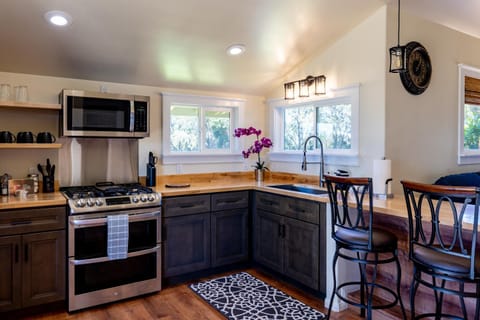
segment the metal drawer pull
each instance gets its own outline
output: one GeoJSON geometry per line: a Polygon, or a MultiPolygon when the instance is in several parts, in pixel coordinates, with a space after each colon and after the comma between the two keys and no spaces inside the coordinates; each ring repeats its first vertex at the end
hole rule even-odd
{"type": "Polygon", "coordinates": [[[13,221],[9,224],[13,226],[18,225],[25,225],[32,224],[32,221],[28,220],[29,221],[13,221]]]}
{"type": "Polygon", "coordinates": [[[182,209],[195,207],[195,204],[191,204],[191,203],[189,204],[179,205],[180,209],[181,207],[182,209]]]}
{"type": "MultiPolygon", "coordinates": [[[[76,227],[98,226],[105,225],[107,224],[107,218],[105,217],[106,218],[83,219],[73,220],[69,222],[76,227]]],[[[154,212],[139,214],[134,214],[129,216],[129,222],[149,220],[156,217],[160,215],[160,211],[156,211],[154,212]]]]}
{"type": "Polygon", "coordinates": [[[219,201],[218,204],[224,203],[228,204],[240,202],[243,200],[241,199],[229,199],[227,200],[219,201]]]}
{"type": "Polygon", "coordinates": [[[15,263],[18,263],[19,261],[19,248],[17,243],[15,246],[15,263]]]}
{"type": "Polygon", "coordinates": [[[289,205],[289,208],[293,210],[298,212],[305,213],[306,211],[306,210],[300,207],[289,205]]]}
{"type": "MultiPolygon", "coordinates": [[[[81,265],[97,263],[104,262],[112,261],[116,261],[117,260],[112,260],[107,257],[101,257],[97,258],[88,259],[80,260],[70,260],[70,263],[74,265],[81,265]]],[[[128,253],[127,258],[129,258],[137,256],[144,255],[157,252],[160,248],[160,246],[156,246],[154,247],[149,249],[128,253]]]]}

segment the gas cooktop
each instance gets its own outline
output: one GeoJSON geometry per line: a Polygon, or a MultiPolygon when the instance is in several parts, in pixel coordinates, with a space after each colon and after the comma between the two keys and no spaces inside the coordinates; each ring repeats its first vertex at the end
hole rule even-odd
{"type": "Polygon", "coordinates": [[[106,183],[100,183],[93,186],[83,186],[61,187],[60,190],[68,200],[70,210],[70,214],[93,213],[101,211],[106,211],[132,209],[142,207],[159,206],[161,203],[161,195],[149,188],[137,183],[120,184],[106,183]]]}

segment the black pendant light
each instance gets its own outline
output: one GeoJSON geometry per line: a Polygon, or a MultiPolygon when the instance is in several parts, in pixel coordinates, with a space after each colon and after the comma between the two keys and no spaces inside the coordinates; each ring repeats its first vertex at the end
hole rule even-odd
{"type": "Polygon", "coordinates": [[[400,36],[400,0],[398,0],[398,14],[397,21],[398,25],[397,26],[397,45],[396,47],[392,47],[389,49],[390,55],[390,72],[395,73],[405,72],[405,46],[400,46],[400,40],[399,42],[400,36]]]}

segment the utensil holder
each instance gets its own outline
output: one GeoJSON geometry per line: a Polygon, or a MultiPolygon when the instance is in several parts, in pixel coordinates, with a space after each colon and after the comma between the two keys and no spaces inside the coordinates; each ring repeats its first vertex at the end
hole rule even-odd
{"type": "Polygon", "coordinates": [[[44,193],[49,193],[54,192],[54,177],[52,176],[43,176],[43,180],[42,191],[44,193]]]}

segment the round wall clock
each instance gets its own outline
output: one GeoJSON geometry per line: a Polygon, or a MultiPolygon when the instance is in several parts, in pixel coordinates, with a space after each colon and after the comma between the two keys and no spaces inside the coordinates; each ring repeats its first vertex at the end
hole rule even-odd
{"type": "Polygon", "coordinates": [[[406,71],[400,73],[401,82],[407,91],[412,94],[418,95],[424,92],[427,88],[430,82],[432,71],[431,61],[427,51],[419,42],[411,41],[405,47],[405,65],[406,71]]]}

